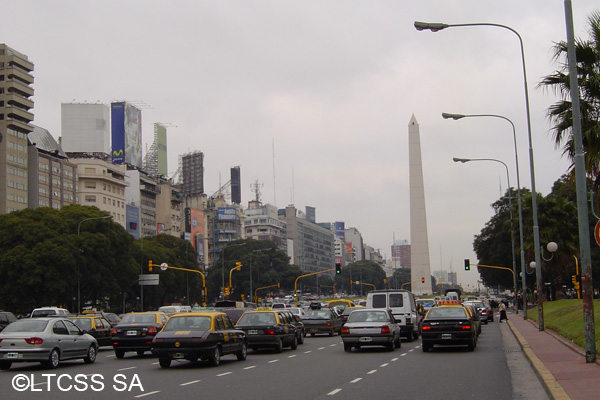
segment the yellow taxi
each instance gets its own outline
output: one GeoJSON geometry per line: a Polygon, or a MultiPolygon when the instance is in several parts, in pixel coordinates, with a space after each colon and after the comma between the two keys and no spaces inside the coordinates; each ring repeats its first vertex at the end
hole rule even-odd
{"type": "Polygon", "coordinates": [[[354,302],[350,300],[342,299],[337,299],[335,300],[331,300],[327,303],[327,307],[330,308],[339,308],[342,312],[345,308],[350,307],[354,307],[356,306],[354,302]]]}
{"type": "Polygon", "coordinates": [[[112,339],[111,334],[112,324],[105,318],[101,315],[95,315],[89,313],[85,315],[68,317],[71,321],[81,329],[85,333],[87,333],[96,338],[99,347],[102,346],[112,346],[112,339]]]}
{"type": "Polygon", "coordinates": [[[297,328],[288,316],[284,309],[279,310],[266,307],[260,307],[253,311],[247,311],[237,320],[236,328],[245,332],[248,343],[248,347],[254,350],[261,348],[272,348],[279,354],[283,348],[289,346],[292,350],[296,350],[298,345],[298,335],[297,328]]]}

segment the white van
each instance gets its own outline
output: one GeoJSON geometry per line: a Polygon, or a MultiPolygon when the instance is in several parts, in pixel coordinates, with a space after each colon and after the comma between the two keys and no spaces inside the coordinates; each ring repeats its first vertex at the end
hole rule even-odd
{"type": "Polygon", "coordinates": [[[401,335],[407,338],[409,342],[419,337],[419,322],[420,316],[418,312],[414,296],[412,293],[406,290],[395,290],[380,290],[370,291],[367,295],[367,299],[366,308],[381,309],[390,309],[393,315],[401,329],[401,335]]]}

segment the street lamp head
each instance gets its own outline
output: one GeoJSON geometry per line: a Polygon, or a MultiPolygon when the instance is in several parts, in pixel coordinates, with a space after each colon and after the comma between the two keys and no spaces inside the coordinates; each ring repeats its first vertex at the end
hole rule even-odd
{"type": "Polygon", "coordinates": [[[535,261],[531,261],[533,262],[530,262],[529,267],[530,265],[530,268],[535,270],[537,265],[535,261]]]}
{"type": "Polygon", "coordinates": [[[547,250],[552,253],[556,252],[558,248],[558,245],[554,242],[549,242],[547,245],[547,250]]]}
{"type": "Polygon", "coordinates": [[[471,159],[462,158],[458,158],[454,157],[453,160],[454,162],[458,162],[465,163],[471,161],[471,159]]]}
{"type": "Polygon", "coordinates": [[[442,113],[442,117],[445,119],[452,119],[456,120],[461,119],[465,117],[465,115],[459,114],[446,113],[442,113]]]}
{"type": "Polygon", "coordinates": [[[427,30],[431,30],[432,32],[436,32],[443,29],[447,28],[449,26],[448,24],[440,23],[431,23],[415,21],[414,23],[414,27],[419,31],[427,30]]]}

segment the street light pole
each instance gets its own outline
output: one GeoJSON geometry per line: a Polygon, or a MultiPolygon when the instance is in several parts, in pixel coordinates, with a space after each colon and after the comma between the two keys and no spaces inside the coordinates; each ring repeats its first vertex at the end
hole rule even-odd
{"type": "MultiPolygon", "coordinates": [[[[520,244],[520,259],[521,269],[522,287],[524,303],[523,314],[523,318],[527,320],[527,300],[526,269],[525,258],[523,225],[522,208],[522,201],[519,164],[517,146],[516,131],[514,123],[508,118],[500,115],[492,114],[474,114],[466,115],[460,114],[442,113],[442,117],[445,119],[451,119],[455,120],[472,117],[491,117],[500,118],[510,123],[512,127],[513,135],[515,158],[517,182],[518,206],[519,234],[520,244]]],[[[518,302],[516,311],[518,314],[518,302]]],[[[515,291],[517,288],[515,284],[515,291]]]]}
{"type": "Polygon", "coordinates": [[[513,222],[512,207],[512,197],[510,193],[510,187],[511,189],[509,174],[509,170],[507,165],[502,161],[497,159],[485,158],[470,159],[462,158],[456,158],[452,158],[454,162],[459,162],[464,163],[472,161],[491,161],[500,163],[505,166],[507,177],[507,182],[509,190],[508,196],[511,233],[512,258],[513,270],[513,283],[514,287],[515,299],[516,301],[516,295],[517,287],[515,249],[514,236],[513,222]]]}
{"type": "Polygon", "coordinates": [[[531,121],[528,88],[527,81],[525,61],[523,41],[519,33],[515,30],[505,25],[490,23],[445,24],[443,23],[430,23],[415,21],[414,26],[418,31],[427,30],[434,32],[451,27],[487,26],[503,28],[508,30],[515,34],[519,39],[522,63],[524,85],[529,147],[529,156],[531,183],[532,199],[533,228],[534,244],[534,256],[536,264],[536,281],[538,289],[538,315],[539,331],[544,331],[543,304],[542,283],[540,255],[540,243],[537,204],[537,194],[535,184],[535,179],[533,149],[532,140],[531,121]]]}
{"type": "MultiPolygon", "coordinates": [[[[77,265],[77,311],[78,315],[81,311],[80,294],[80,277],[79,262],[77,265]]],[[[111,215],[106,215],[108,216],[87,218],[80,221],[79,220],[77,231],[78,240],[79,240],[80,232],[80,227],[82,223],[87,221],[94,220],[98,220],[112,218],[114,217],[111,215]]]]}

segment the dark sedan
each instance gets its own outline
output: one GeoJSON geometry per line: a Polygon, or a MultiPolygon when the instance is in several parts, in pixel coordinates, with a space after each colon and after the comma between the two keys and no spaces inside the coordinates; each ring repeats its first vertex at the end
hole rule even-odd
{"type": "Polygon", "coordinates": [[[469,351],[473,351],[476,345],[477,339],[477,323],[468,309],[461,305],[445,305],[431,308],[423,320],[421,328],[422,346],[422,351],[426,352],[435,345],[466,345],[469,351]]]}
{"type": "Polygon", "coordinates": [[[279,311],[268,309],[263,310],[253,311],[244,313],[237,322],[236,328],[245,331],[247,338],[249,347],[254,350],[261,348],[273,348],[277,353],[281,352],[283,347],[289,346],[292,350],[296,350],[298,345],[298,337],[297,328],[285,317],[279,311]]]}
{"type": "Polygon", "coordinates": [[[312,308],[307,311],[303,321],[306,333],[314,336],[315,334],[326,333],[332,336],[336,333],[341,334],[342,326],[342,322],[340,317],[333,309],[327,308],[322,308],[312,309],[312,308]]]}
{"type": "Polygon", "coordinates": [[[168,321],[162,330],[155,337],[152,343],[152,353],[158,357],[160,366],[167,369],[173,360],[186,360],[194,362],[199,359],[208,360],[211,365],[216,366],[220,364],[221,356],[233,354],[241,361],[245,360],[247,356],[247,342],[245,332],[236,329],[228,316],[224,312],[207,311],[201,312],[175,314],[168,321]]]}
{"type": "Polygon", "coordinates": [[[150,351],[152,347],[152,341],[155,335],[162,329],[168,318],[163,312],[142,312],[140,313],[134,313],[126,314],[122,319],[119,324],[112,328],[111,332],[115,354],[117,358],[123,358],[126,352],[130,352],[135,351],[139,356],[143,355],[145,351],[150,351]]]}

